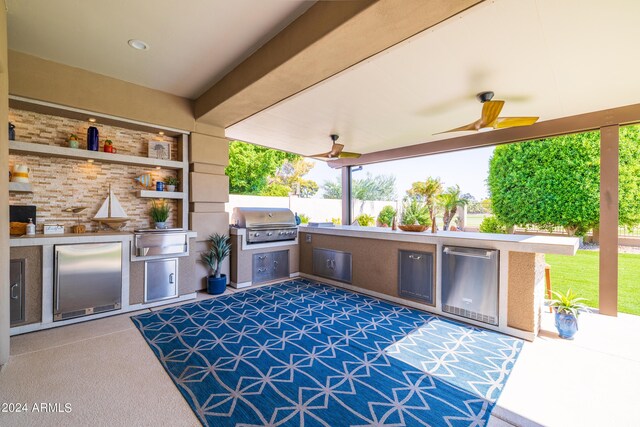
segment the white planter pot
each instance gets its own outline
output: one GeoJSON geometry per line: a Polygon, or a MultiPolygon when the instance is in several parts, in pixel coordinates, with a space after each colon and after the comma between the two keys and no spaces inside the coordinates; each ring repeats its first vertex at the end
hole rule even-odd
{"type": "Polygon", "coordinates": [[[174,186],[176,185],[166,185],[166,191],[171,192],[175,192],[176,187],[174,186]]]}

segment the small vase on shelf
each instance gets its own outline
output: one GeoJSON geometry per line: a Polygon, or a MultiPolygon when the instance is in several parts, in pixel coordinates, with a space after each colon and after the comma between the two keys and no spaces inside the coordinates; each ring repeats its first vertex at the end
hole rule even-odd
{"type": "Polygon", "coordinates": [[[97,128],[93,126],[92,126],[88,128],[87,135],[87,149],[91,151],[98,151],[99,149],[99,133],[97,128]]]}

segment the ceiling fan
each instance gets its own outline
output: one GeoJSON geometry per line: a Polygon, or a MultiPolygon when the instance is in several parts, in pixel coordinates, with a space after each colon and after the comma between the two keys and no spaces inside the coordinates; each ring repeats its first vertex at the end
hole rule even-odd
{"type": "Polygon", "coordinates": [[[362,155],[358,153],[347,152],[343,151],[344,145],[336,143],[339,137],[337,134],[330,135],[333,144],[331,150],[328,152],[309,156],[315,158],[328,159],[351,158],[357,158],[362,155]]]}
{"type": "Polygon", "coordinates": [[[470,124],[442,132],[436,133],[437,134],[462,131],[480,131],[513,127],[524,126],[528,126],[534,124],[540,117],[498,117],[504,105],[505,101],[501,100],[492,100],[495,92],[489,91],[478,93],[477,98],[483,105],[481,118],[470,124]]]}

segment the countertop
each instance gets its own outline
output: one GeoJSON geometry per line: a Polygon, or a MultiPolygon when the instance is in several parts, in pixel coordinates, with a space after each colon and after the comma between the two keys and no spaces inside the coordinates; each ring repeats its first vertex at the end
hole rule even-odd
{"type": "MultiPolygon", "coordinates": [[[[122,231],[118,232],[102,231],[104,232],[90,232],[79,234],[72,233],[58,234],[44,234],[40,233],[33,236],[11,236],[10,241],[10,247],[40,246],[44,245],[61,244],[88,243],[96,243],[114,241],[127,241],[131,240],[134,234],[133,232],[126,232],[122,231]]],[[[195,238],[197,235],[196,231],[187,230],[189,238],[195,238]]]]}
{"type": "Polygon", "coordinates": [[[550,236],[542,236],[464,232],[438,231],[435,235],[428,231],[420,233],[406,232],[399,230],[394,231],[389,228],[352,226],[317,227],[299,226],[299,232],[340,236],[423,243],[479,247],[483,248],[514,251],[520,252],[574,255],[579,247],[579,239],[574,237],[550,236]]]}

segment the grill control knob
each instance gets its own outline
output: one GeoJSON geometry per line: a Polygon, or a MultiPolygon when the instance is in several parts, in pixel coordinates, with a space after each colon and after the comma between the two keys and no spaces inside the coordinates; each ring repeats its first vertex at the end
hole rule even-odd
{"type": "Polygon", "coordinates": [[[256,237],[259,237],[260,235],[261,234],[257,232],[253,235],[256,237]]]}
{"type": "Polygon", "coordinates": [[[274,234],[271,232],[267,232],[267,236],[271,236],[274,234]]]}

